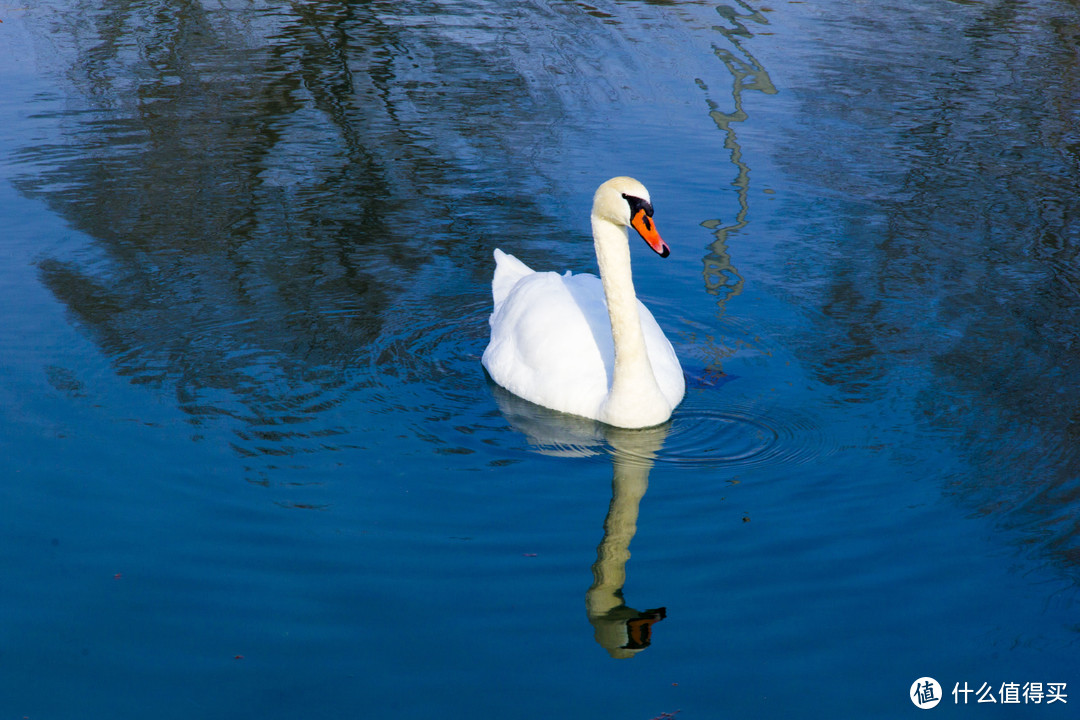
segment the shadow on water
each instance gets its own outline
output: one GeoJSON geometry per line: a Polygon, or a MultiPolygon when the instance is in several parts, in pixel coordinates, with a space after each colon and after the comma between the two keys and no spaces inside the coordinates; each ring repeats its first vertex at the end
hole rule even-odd
{"type": "Polygon", "coordinates": [[[1080,527],[1074,510],[1080,497],[1080,206],[1080,118],[1075,101],[1080,83],[1080,17],[1067,5],[994,2],[948,6],[945,18],[917,3],[884,11],[854,8],[825,22],[833,33],[829,51],[810,58],[814,77],[831,81],[796,88],[803,106],[803,127],[786,141],[782,163],[804,183],[798,244],[785,250],[787,273],[779,280],[801,305],[821,311],[800,341],[807,364],[851,404],[912,394],[926,425],[964,450],[977,474],[945,486],[978,513],[992,515],[1046,548],[1074,573],[1080,562],[1080,527]],[[887,45],[881,44],[883,26],[899,29],[887,45]]]}

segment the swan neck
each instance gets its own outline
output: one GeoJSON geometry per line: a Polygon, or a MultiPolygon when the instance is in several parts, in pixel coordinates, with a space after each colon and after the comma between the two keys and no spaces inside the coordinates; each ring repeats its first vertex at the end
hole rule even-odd
{"type": "Polygon", "coordinates": [[[640,322],[636,294],[633,283],[628,238],[626,229],[605,221],[594,218],[593,223],[595,252],[597,256],[600,276],[606,296],[609,314],[614,332],[618,330],[616,336],[616,350],[618,355],[620,337],[625,342],[641,335],[640,322]]]}
{"type": "MultiPolygon", "coordinates": [[[[592,220],[595,248],[611,326],[615,355],[612,382],[607,405],[611,413],[619,412],[618,408],[634,403],[652,394],[660,394],[646,348],[632,276],[627,229],[593,215],[592,220]]],[[[617,418],[601,418],[614,425],[617,418]]]]}

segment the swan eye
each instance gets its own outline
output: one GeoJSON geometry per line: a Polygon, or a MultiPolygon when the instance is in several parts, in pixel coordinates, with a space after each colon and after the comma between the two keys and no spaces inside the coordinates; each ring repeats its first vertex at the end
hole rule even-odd
{"type": "Polygon", "coordinates": [[[642,220],[646,228],[651,230],[652,226],[650,219],[653,215],[653,208],[650,202],[641,198],[624,193],[621,196],[627,201],[630,208],[630,215],[632,219],[637,216],[639,212],[644,211],[644,217],[642,220]]]}

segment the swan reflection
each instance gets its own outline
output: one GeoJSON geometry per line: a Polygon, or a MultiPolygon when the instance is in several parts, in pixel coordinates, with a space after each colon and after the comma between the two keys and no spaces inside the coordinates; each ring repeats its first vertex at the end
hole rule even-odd
{"type": "Polygon", "coordinates": [[[569,457],[579,457],[609,453],[613,468],[612,497],[604,523],[603,537],[597,549],[597,558],[592,566],[593,582],[586,593],[585,602],[588,619],[593,626],[595,639],[614,658],[629,658],[649,646],[652,638],[652,626],[667,616],[664,606],[640,611],[628,605],[623,596],[630,542],[635,534],[640,502],[647,489],[649,475],[655,458],[668,434],[669,424],[645,429],[621,429],[587,419],[550,410],[523,400],[494,384],[490,384],[500,410],[511,426],[523,434],[532,448],[542,454],[569,457]]]}

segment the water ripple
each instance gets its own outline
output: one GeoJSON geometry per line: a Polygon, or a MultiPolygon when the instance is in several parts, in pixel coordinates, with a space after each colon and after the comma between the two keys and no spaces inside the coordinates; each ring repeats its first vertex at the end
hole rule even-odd
{"type": "Polygon", "coordinates": [[[700,467],[763,466],[783,463],[802,464],[832,452],[825,435],[817,426],[807,419],[794,415],[782,420],[757,409],[729,409],[722,410],[694,409],[676,413],[670,424],[669,433],[660,452],[656,456],[657,462],[700,467]]]}

